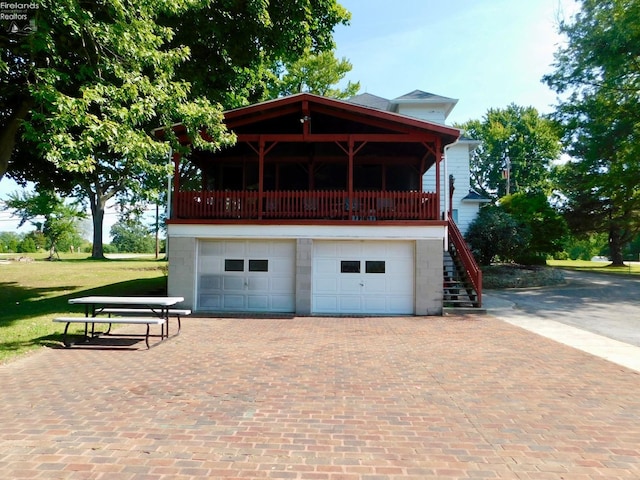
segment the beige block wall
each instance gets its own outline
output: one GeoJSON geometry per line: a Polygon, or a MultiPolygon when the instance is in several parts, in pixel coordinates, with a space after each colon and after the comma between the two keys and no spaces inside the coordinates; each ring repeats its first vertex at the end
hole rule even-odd
{"type": "Polygon", "coordinates": [[[442,315],[443,309],[443,241],[440,239],[416,240],[416,260],[415,283],[416,292],[415,309],[415,314],[420,316],[429,315],[442,315]]]}
{"type": "Polygon", "coordinates": [[[311,315],[312,299],[312,271],[313,249],[313,241],[310,239],[297,239],[296,252],[296,315],[311,315]]]}
{"type": "Polygon", "coordinates": [[[196,265],[197,240],[194,238],[176,237],[169,237],[169,255],[168,296],[181,296],[185,298],[184,302],[180,304],[181,307],[195,310],[195,287],[197,264],[196,265]]]}

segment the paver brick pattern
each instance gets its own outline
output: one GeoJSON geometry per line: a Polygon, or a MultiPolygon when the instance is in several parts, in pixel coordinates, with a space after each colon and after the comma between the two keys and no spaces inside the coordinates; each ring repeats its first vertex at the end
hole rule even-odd
{"type": "MultiPolygon", "coordinates": [[[[110,480],[224,478],[350,480],[411,479],[640,479],[640,377],[637,373],[486,316],[457,317],[248,319],[244,318],[185,318],[181,334],[146,351],[143,341],[115,346],[97,341],[86,347],[49,349],[0,366],[0,478],[75,479],[110,480]]],[[[135,331],[135,327],[126,327],[118,332],[135,331]]]]}

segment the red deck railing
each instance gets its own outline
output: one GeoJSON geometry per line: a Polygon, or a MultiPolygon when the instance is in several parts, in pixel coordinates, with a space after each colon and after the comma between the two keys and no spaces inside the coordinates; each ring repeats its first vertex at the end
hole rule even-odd
{"type": "Polygon", "coordinates": [[[254,191],[204,191],[200,192],[177,192],[173,218],[190,219],[314,219],[335,220],[439,220],[439,208],[436,193],[362,191],[354,192],[351,198],[346,191],[282,191],[264,192],[260,203],[258,193],[254,191]]]}

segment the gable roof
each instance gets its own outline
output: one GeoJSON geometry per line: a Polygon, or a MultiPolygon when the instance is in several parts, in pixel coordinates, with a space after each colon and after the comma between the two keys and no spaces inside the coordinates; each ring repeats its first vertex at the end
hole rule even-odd
{"type": "Polygon", "coordinates": [[[445,111],[445,119],[457,104],[458,100],[416,89],[413,91],[391,100],[368,93],[359,94],[352,97],[347,100],[348,102],[381,110],[394,112],[398,112],[400,104],[409,105],[426,105],[439,106],[445,111]]]}
{"type": "Polygon", "coordinates": [[[390,101],[390,105],[396,112],[399,104],[435,105],[439,105],[442,106],[445,112],[445,118],[449,115],[459,100],[419,90],[415,90],[406,94],[396,98],[390,101]]]}
{"type": "MultiPolygon", "coordinates": [[[[308,93],[299,93],[292,95],[278,98],[224,112],[225,122],[228,128],[232,130],[240,126],[256,123],[287,114],[295,114],[300,115],[300,120],[309,115],[313,116],[314,111],[333,116],[348,118],[352,120],[356,119],[364,124],[375,124],[379,126],[383,123],[391,127],[396,127],[434,133],[442,136],[444,141],[443,145],[456,140],[460,135],[460,130],[440,123],[420,119],[352,102],[330,98],[308,93]]],[[[374,100],[382,98],[371,95],[363,100],[374,100]]]]}
{"type": "Polygon", "coordinates": [[[476,203],[490,203],[491,199],[479,193],[472,189],[469,189],[469,193],[464,197],[460,200],[463,202],[476,203]]]}

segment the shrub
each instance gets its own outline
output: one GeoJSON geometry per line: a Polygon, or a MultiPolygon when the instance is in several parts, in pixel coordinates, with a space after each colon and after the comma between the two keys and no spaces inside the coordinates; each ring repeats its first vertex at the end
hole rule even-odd
{"type": "Polygon", "coordinates": [[[464,238],[469,244],[478,262],[483,265],[489,265],[493,260],[511,261],[521,252],[525,249],[530,239],[530,232],[526,227],[520,224],[510,215],[501,208],[496,206],[486,206],[481,209],[477,217],[470,225],[464,238]]]}

